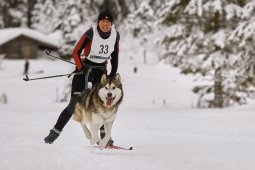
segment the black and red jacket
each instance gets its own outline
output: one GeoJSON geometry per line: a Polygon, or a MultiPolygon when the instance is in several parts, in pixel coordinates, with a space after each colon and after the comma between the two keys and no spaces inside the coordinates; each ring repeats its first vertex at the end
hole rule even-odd
{"type": "MultiPolygon", "coordinates": [[[[73,51],[73,57],[76,64],[77,69],[80,70],[82,69],[84,63],[91,65],[95,65],[95,66],[104,64],[105,66],[107,63],[107,61],[103,63],[95,63],[87,59],[86,58],[87,57],[90,51],[93,38],[93,29],[92,27],[84,33],[76,45],[73,51]],[[84,53],[85,58],[81,60],[81,55],[83,49],[84,53]]],[[[114,76],[116,74],[118,66],[119,45],[120,36],[118,32],[117,31],[116,41],[114,47],[114,51],[110,54],[111,56],[111,60],[110,60],[112,68],[110,75],[110,76],[114,76]]],[[[102,32],[99,27],[100,26],[97,26],[97,30],[101,38],[105,39],[109,38],[111,33],[110,31],[106,33],[102,32]]]]}

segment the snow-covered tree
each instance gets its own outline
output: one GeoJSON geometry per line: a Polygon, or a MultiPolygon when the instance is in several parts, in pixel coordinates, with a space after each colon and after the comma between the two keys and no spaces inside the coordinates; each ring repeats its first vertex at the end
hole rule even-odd
{"type": "Polygon", "coordinates": [[[27,0],[2,0],[0,3],[0,11],[3,23],[4,23],[4,27],[15,27],[26,26],[27,24],[27,0]]]}
{"type": "MultiPolygon", "coordinates": [[[[128,16],[124,23],[125,27],[122,29],[126,31],[125,32],[129,33],[131,32],[135,40],[140,47],[140,51],[138,52],[139,51],[133,52],[136,54],[131,54],[132,56],[136,56],[140,54],[144,59],[144,63],[147,63],[148,60],[147,52],[151,53],[153,49],[155,53],[156,49],[157,49],[156,44],[156,43],[158,31],[157,18],[155,14],[157,9],[155,5],[152,0],[147,0],[145,1],[136,1],[130,9],[134,10],[128,15],[128,16]]],[[[157,55],[152,57],[157,58],[157,55]]],[[[150,61],[152,59],[150,58],[149,58],[150,61]]]]}
{"type": "Polygon", "coordinates": [[[5,5],[5,1],[1,1],[0,4],[0,29],[3,28],[4,28],[5,23],[4,22],[5,9],[6,10],[4,7],[5,5]]]}
{"type": "Polygon", "coordinates": [[[56,29],[60,24],[59,15],[58,11],[53,3],[53,1],[49,0],[37,0],[37,2],[32,13],[32,15],[33,15],[31,19],[32,23],[31,27],[44,33],[48,34],[56,30],[56,29]]]}
{"type": "Polygon", "coordinates": [[[32,23],[31,18],[32,20],[32,13],[35,5],[37,1],[38,0],[27,0],[27,27],[31,28],[32,23]]]}
{"type": "Polygon", "coordinates": [[[229,42],[230,41],[232,48],[232,52],[237,56],[233,63],[235,66],[233,70],[234,72],[235,83],[235,87],[230,90],[239,92],[242,96],[249,97],[254,94],[255,88],[255,54],[254,50],[255,38],[255,16],[254,18],[255,10],[255,0],[249,0],[241,7],[233,5],[228,7],[226,10],[230,11],[227,17],[228,20],[234,20],[238,19],[239,23],[237,27],[232,31],[228,37],[229,42]]]}
{"type": "Polygon", "coordinates": [[[240,13],[242,8],[247,8],[244,10],[255,11],[250,7],[246,7],[244,1],[198,0],[177,1],[169,1],[159,16],[162,24],[166,27],[167,32],[162,39],[162,43],[165,47],[165,51],[163,57],[167,59],[170,63],[180,68],[183,73],[193,73],[199,76],[199,80],[203,80],[203,86],[201,83],[194,88],[194,92],[200,93],[199,106],[204,103],[209,107],[221,107],[229,105],[236,102],[240,103],[244,103],[247,96],[237,79],[236,70],[240,70],[241,65],[235,64],[242,59],[243,55],[240,53],[237,54],[238,49],[229,38],[232,31],[240,24],[240,20],[231,18],[233,16],[240,13]],[[235,14],[230,14],[234,11],[235,14]]]}
{"type": "Polygon", "coordinates": [[[153,9],[147,4],[149,3],[145,1],[143,2],[142,2],[139,8],[132,14],[130,14],[129,19],[131,29],[133,32],[134,37],[135,37],[141,40],[142,43],[148,42],[149,38],[148,34],[153,32],[153,28],[155,20],[154,13],[153,9]]]}
{"type": "Polygon", "coordinates": [[[80,16],[81,11],[80,6],[77,4],[80,4],[80,0],[79,2],[72,1],[68,1],[66,2],[60,2],[60,4],[58,4],[60,16],[61,24],[60,29],[62,30],[63,34],[62,44],[60,50],[62,56],[67,56],[71,54],[72,52],[73,47],[78,38],[78,37],[74,35],[75,29],[81,24],[82,20],[81,15],[80,16]]]}

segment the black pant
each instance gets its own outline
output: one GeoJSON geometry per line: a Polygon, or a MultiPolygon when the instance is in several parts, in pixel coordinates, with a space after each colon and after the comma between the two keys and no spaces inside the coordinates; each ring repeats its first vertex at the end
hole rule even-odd
{"type": "MultiPolygon", "coordinates": [[[[72,82],[71,98],[69,103],[67,107],[63,110],[58,119],[54,127],[56,129],[60,131],[61,131],[70,119],[72,116],[74,112],[76,101],[77,103],[77,95],[73,94],[76,92],[82,92],[85,88],[85,78],[84,74],[80,74],[78,75],[74,75],[72,82]]],[[[99,82],[100,82],[101,78],[104,73],[106,73],[106,69],[102,70],[103,69],[92,69],[92,71],[89,76],[89,81],[92,82],[92,86],[99,82]]]]}

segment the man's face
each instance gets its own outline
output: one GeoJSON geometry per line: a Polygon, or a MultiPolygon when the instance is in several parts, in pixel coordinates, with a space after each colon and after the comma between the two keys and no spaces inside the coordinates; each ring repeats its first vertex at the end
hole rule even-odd
{"type": "Polygon", "coordinates": [[[100,31],[107,32],[110,30],[112,24],[111,21],[110,21],[106,19],[103,19],[99,21],[99,28],[102,30],[100,31]]]}

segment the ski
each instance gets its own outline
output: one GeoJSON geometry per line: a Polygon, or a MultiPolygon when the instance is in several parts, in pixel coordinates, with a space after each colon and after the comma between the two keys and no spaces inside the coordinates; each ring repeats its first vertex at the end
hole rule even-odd
{"type": "MultiPolygon", "coordinates": [[[[106,146],[105,149],[109,149],[122,150],[133,150],[133,147],[126,148],[113,145],[114,146],[106,146]]],[[[99,146],[95,146],[93,147],[100,148],[99,146]]]]}

